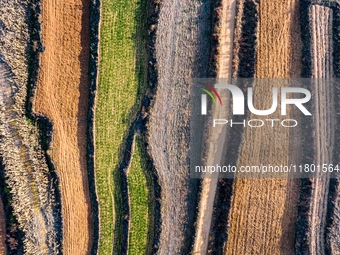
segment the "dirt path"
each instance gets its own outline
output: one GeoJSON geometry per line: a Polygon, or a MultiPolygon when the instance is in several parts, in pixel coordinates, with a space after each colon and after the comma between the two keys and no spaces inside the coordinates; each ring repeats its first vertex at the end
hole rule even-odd
{"type": "Polygon", "coordinates": [[[55,165],[57,173],[60,179],[60,186],[62,198],[63,233],[63,248],[64,254],[75,255],[88,254],[91,248],[92,240],[92,223],[85,154],[86,150],[86,122],[88,90],[89,86],[87,76],[89,53],[89,0],[78,0],[62,2],[54,0],[42,0],[42,35],[45,52],[41,54],[41,66],[34,107],[36,112],[44,114],[54,123],[53,132],[53,139],[50,154],[55,165]]]}
{"type": "MultiPolygon", "coordinates": [[[[289,255],[294,254],[294,228],[297,202],[299,191],[298,181],[286,178],[264,179],[252,179],[236,178],[234,186],[232,204],[229,221],[229,230],[226,248],[226,254],[285,254],[289,255]]],[[[300,47],[299,22],[298,18],[299,10],[298,0],[292,0],[284,2],[277,0],[265,0],[258,3],[259,16],[257,37],[258,41],[257,50],[256,78],[281,78],[296,77],[300,76],[300,47]]],[[[255,165],[264,164],[279,165],[283,164],[287,165],[290,161],[289,154],[289,132],[285,129],[279,127],[275,129],[263,128],[255,130],[246,128],[244,134],[238,161],[238,165],[255,165]]],[[[257,85],[254,98],[256,109],[269,109],[271,101],[271,84],[262,84],[257,85]]],[[[271,118],[283,118],[278,114],[271,114],[271,118]]],[[[249,118],[262,119],[258,116],[250,116],[249,118]]]]}
{"type": "MultiPolygon", "coordinates": [[[[310,8],[310,20],[312,36],[311,48],[312,62],[312,78],[322,78],[326,80],[317,80],[312,83],[312,93],[315,97],[314,99],[315,105],[313,117],[314,127],[313,133],[314,143],[314,153],[313,157],[315,165],[332,164],[333,160],[334,122],[334,100],[333,96],[334,92],[333,88],[327,81],[333,76],[332,49],[332,9],[317,5],[310,8]]],[[[327,173],[319,173],[317,178],[312,179],[311,209],[311,214],[309,219],[310,233],[310,254],[314,255],[319,254],[324,254],[325,250],[325,236],[327,208],[329,185],[329,177],[327,173]]]]}
{"type": "MultiPolygon", "coordinates": [[[[221,23],[219,28],[218,53],[216,61],[217,69],[217,78],[225,78],[226,83],[231,76],[233,48],[233,39],[235,20],[236,0],[223,0],[219,10],[221,23]]],[[[205,255],[207,253],[212,217],[216,191],[218,179],[217,175],[212,178],[204,178],[202,182],[202,189],[197,226],[195,242],[193,250],[193,254],[200,254],[205,255]]],[[[214,165],[217,163],[221,165],[223,146],[217,144],[217,141],[221,141],[222,145],[223,145],[226,139],[226,128],[218,127],[213,130],[213,134],[208,135],[209,145],[207,152],[207,165],[214,165]]],[[[213,112],[214,118],[221,118],[223,117],[227,119],[227,114],[224,108],[222,110],[218,105],[216,111],[213,112]]],[[[220,93],[223,98],[227,96],[220,93]]]]}

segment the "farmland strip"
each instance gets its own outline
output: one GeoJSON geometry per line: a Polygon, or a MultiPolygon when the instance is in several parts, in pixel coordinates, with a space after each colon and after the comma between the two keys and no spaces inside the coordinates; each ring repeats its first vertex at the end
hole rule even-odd
{"type": "MultiPolygon", "coordinates": [[[[213,57],[216,65],[216,76],[219,78],[225,78],[228,82],[232,75],[232,65],[233,43],[234,26],[236,6],[236,0],[222,0],[215,9],[216,22],[214,32],[217,36],[216,55],[213,57]]],[[[217,175],[212,178],[204,178],[202,181],[202,190],[201,192],[198,219],[196,225],[196,233],[195,242],[193,250],[193,254],[200,254],[205,255],[208,251],[208,245],[211,240],[210,235],[214,206],[215,197],[218,181],[217,175]]],[[[207,158],[207,165],[214,165],[215,161],[221,164],[222,154],[218,149],[218,148],[222,149],[226,139],[226,130],[222,128],[219,129],[209,130],[209,134],[207,140],[208,148],[206,152],[207,158]],[[217,144],[219,140],[222,146],[217,144]]],[[[213,112],[214,118],[219,118],[223,117],[228,118],[224,108],[219,107],[213,112]],[[225,117],[222,113],[225,113],[225,117]]],[[[227,99],[227,96],[223,92],[221,96],[227,99]]],[[[214,236],[217,233],[213,233],[214,236]]]]}
{"type": "MultiPolygon", "coordinates": [[[[329,199],[328,198],[329,203],[328,207],[329,207],[327,218],[326,238],[325,251],[326,254],[336,254],[340,253],[340,242],[339,238],[340,228],[340,178],[336,176],[330,180],[329,199]]],[[[340,32],[340,7],[339,3],[335,3],[332,8],[333,14],[333,66],[335,78],[340,78],[340,32]]],[[[337,114],[335,117],[336,121],[335,130],[334,150],[333,157],[333,162],[340,162],[339,148],[340,144],[339,140],[340,134],[339,124],[340,122],[340,116],[337,114]]],[[[336,113],[340,108],[340,102],[339,98],[340,92],[340,85],[337,80],[334,87],[334,97],[336,113]]]]}
{"type": "MultiPolygon", "coordinates": [[[[332,51],[332,24],[333,20],[332,15],[332,10],[327,7],[316,5],[309,6],[309,20],[311,32],[311,40],[310,44],[311,58],[311,73],[313,80],[311,86],[312,93],[315,98],[313,108],[313,139],[312,141],[314,149],[311,158],[316,165],[329,164],[333,164],[334,116],[334,100],[333,96],[334,92],[333,86],[330,86],[330,81],[333,74],[332,51]]],[[[325,254],[325,245],[326,215],[328,203],[329,181],[329,175],[326,173],[317,173],[316,178],[310,179],[308,189],[304,188],[305,196],[309,198],[308,206],[303,213],[307,215],[305,224],[303,227],[307,230],[304,237],[302,236],[297,239],[297,253],[302,254],[307,251],[311,254],[325,254]]]]}
{"type": "MultiPolygon", "coordinates": [[[[315,114],[313,114],[313,120],[315,124],[315,128],[313,133],[315,153],[314,160],[316,165],[328,164],[332,164],[334,132],[333,115],[334,111],[333,88],[328,82],[333,75],[332,50],[332,10],[329,8],[315,5],[310,8],[310,13],[312,36],[312,78],[323,78],[323,80],[316,80],[312,85],[312,92],[318,98],[315,98],[315,114]]],[[[312,180],[311,209],[310,230],[310,237],[311,241],[310,250],[310,254],[324,254],[325,250],[325,237],[326,217],[328,197],[329,177],[327,174],[322,174],[317,178],[312,180]]]]}
{"type": "Polygon", "coordinates": [[[10,207],[11,214],[9,215],[11,228],[8,232],[15,231],[25,233],[20,240],[13,240],[12,233],[7,241],[12,252],[32,254],[60,254],[60,216],[58,209],[54,181],[49,170],[44,153],[39,142],[39,130],[33,120],[25,117],[29,114],[25,108],[28,95],[27,86],[30,82],[31,64],[29,53],[34,49],[27,46],[31,41],[30,32],[31,19],[34,14],[30,8],[31,1],[4,1],[0,8],[1,15],[0,30],[2,35],[0,41],[1,46],[0,51],[0,127],[1,136],[0,147],[1,166],[5,179],[8,196],[6,207],[10,207]]]}
{"type": "MultiPolygon", "coordinates": [[[[256,179],[236,178],[234,185],[232,204],[229,220],[228,240],[226,246],[226,254],[294,254],[294,228],[296,213],[294,209],[297,203],[298,182],[286,178],[266,179],[256,179]]],[[[299,24],[297,13],[299,6],[298,1],[276,1],[268,0],[258,2],[259,18],[258,22],[256,56],[256,65],[255,78],[286,78],[299,76],[299,51],[299,28],[295,25],[299,24]]],[[[289,148],[289,132],[276,127],[275,130],[267,129],[255,130],[245,129],[239,154],[238,165],[256,165],[269,163],[273,165],[288,164],[290,159],[289,148]]],[[[272,84],[256,84],[255,102],[256,99],[258,109],[267,109],[271,91],[272,84]]],[[[248,77],[252,75],[247,69],[247,62],[244,66],[240,66],[239,73],[243,72],[244,76],[248,77]]],[[[244,34],[243,38],[253,37],[253,34],[244,34]]],[[[274,113],[271,117],[279,119],[282,117],[274,113]]]]}
{"type": "Polygon", "coordinates": [[[159,182],[162,189],[161,205],[162,221],[158,254],[189,254],[193,245],[195,214],[196,214],[198,181],[189,178],[188,144],[189,140],[188,120],[190,81],[191,77],[203,77],[207,75],[210,51],[209,43],[210,17],[210,11],[211,1],[178,1],[162,0],[157,28],[156,47],[156,53],[158,78],[157,91],[148,126],[150,151],[159,178],[159,182]]]}
{"type": "Polygon", "coordinates": [[[42,38],[45,50],[41,55],[41,63],[34,108],[37,113],[46,115],[53,123],[53,140],[48,154],[51,156],[56,168],[60,181],[63,223],[63,254],[87,254],[91,251],[93,226],[87,167],[86,162],[86,121],[89,90],[88,69],[90,44],[89,23],[90,0],[80,0],[63,2],[42,0],[42,38]]]}
{"type": "Polygon", "coordinates": [[[150,254],[150,244],[149,246],[151,230],[150,228],[152,221],[152,205],[150,193],[152,186],[150,186],[150,180],[146,174],[148,170],[145,159],[143,148],[144,145],[141,137],[137,135],[134,137],[133,152],[132,160],[128,170],[128,186],[129,192],[130,214],[129,239],[128,246],[129,244],[128,254],[134,255],[135,254],[150,254]]]}
{"type": "Polygon", "coordinates": [[[128,246],[128,218],[129,213],[126,178],[124,171],[130,159],[124,158],[124,154],[130,150],[129,145],[133,136],[133,124],[140,109],[141,101],[145,91],[146,75],[146,49],[147,13],[148,1],[131,0],[127,1],[121,0],[117,1],[105,0],[101,2],[100,47],[100,64],[95,109],[94,137],[95,143],[95,157],[94,161],[96,178],[96,187],[99,205],[99,245],[98,254],[126,253],[128,246]]]}

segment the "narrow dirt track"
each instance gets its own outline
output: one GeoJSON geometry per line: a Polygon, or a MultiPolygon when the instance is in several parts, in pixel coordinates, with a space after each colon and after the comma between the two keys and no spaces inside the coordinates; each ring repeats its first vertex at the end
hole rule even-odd
{"type": "MultiPolygon", "coordinates": [[[[294,254],[294,228],[297,202],[299,191],[299,181],[285,178],[265,179],[255,179],[236,178],[234,186],[232,204],[229,221],[229,230],[225,254],[269,254],[285,254],[289,255],[294,254]]],[[[258,44],[256,48],[256,78],[279,78],[300,77],[300,30],[298,17],[299,11],[299,1],[293,0],[283,2],[278,0],[265,0],[258,3],[259,16],[257,36],[258,44]]],[[[274,129],[265,127],[257,130],[245,129],[242,142],[238,161],[238,165],[251,165],[268,164],[275,165],[288,164],[291,160],[289,150],[290,145],[289,138],[289,132],[285,129],[278,127],[274,129]]],[[[269,109],[271,102],[271,84],[257,84],[254,99],[256,109],[269,109]]],[[[282,119],[278,112],[269,116],[274,119],[282,119]]],[[[250,119],[261,119],[260,117],[251,115],[250,119]]]]}
{"type": "Polygon", "coordinates": [[[90,0],[78,0],[62,2],[54,0],[42,0],[42,36],[45,52],[41,54],[41,65],[34,108],[36,112],[46,115],[54,123],[53,130],[53,140],[51,146],[50,154],[55,165],[57,173],[60,179],[60,184],[62,204],[63,228],[63,254],[76,255],[88,254],[91,249],[92,239],[92,220],[86,163],[86,125],[87,103],[89,87],[87,75],[89,54],[89,16],[90,0]]]}
{"type": "MultiPolygon", "coordinates": [[[[235,20],[236,0],[223,0],[219,10],[221,23],[219,24],[218,47],[217,45],[218,53],[216,61],[217,71],[217,77],[226,79],[231,78],[233,47],[233,39],[235,20]]],[[[193,254],[200,254],[205,255],[207,253],[212,217],[218,179],[216,175],[212,178],[204,178],[202,182],[202,188],[198,219],[196,224],[197,226],[195,243],[193,250],[193,254]]],[[[222,146],[217,146],[217,141],[221,141],[222,145],[226,139],[226,129],[221,127],[218,131],[215,127],[212,134],[209,135],[207,144],[209,144],[207,155],[207,165],[214,165],[215,162],[221,165],[221,151],[215,151],[224,147],[222,146]]],[[[212,118],[222,118],[224,112],[225,116],[223,117],[227,119],[225,108],[219,110],[219,106],[213,114],[215,117],[212,118]]]]}
{"type": "MultiPolygon", "coordinates": [[[[312,93],[314,96],[314,108],[313,121],[315,127],[313,131],[314,146],[314,153],[313,157],[315,165],[329,164],[333,164],[333,150],[334,132],[335,128],[334,123],[334,91],[333,86],[329,86],[329,80],[333,77],[332,48],[332,11],[330,8],[316,5],[310,7],[310,20],[312,36],[311,48],[312,62],[312,78],[318,78],[312,84],[312,93]]],[[[327,207],[329,186],[329,177],[327,173],[318,173],[318,178],[311,179],[312,183],[311,206],[311,214],[309,220],[309,224],[310,230],[309,234],[310,244],[310,254],[314,255],[319,254],[324,254],[325,250],[325,236],[327,207]]]]}

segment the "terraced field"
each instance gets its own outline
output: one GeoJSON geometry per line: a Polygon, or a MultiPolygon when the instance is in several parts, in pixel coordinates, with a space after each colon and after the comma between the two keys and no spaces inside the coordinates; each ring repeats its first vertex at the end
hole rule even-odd
{"type": "Polygon", "coordinates": [[[128,254],[146,254],[150,253],[150,242],[151,238],[152,216],[153,207],[152,202],[153,197],[151,191],[152,185],[150,182],[150,177],[146,172],[147,166],[146,166],[144,146],[142,138],[139,136],[135,137],[134,149],[128,173],[129,200],[130,208],[129,240],[128,254]]]}
{"type": "Polygon", "coordinates": [[[63,224],[63,253],[68,254],[88,254],[91,250],[92,245],[93,219],[90,199],[86,160],[86,121],[89,90],[89,81],[87,76],[89,57],[89,16],[90,1],[70,1],[67,5],[53,1],[42,1],[42,10],[41,17],[43,21],[41,31],[43,44],[45,49],[41,56],[40,69],[34,106],[35,111],[48,117],[53,123],[53,138],[48,153],[52,159],[60,181],[63,224]]]}
{"type": "MultiPolygon", "coordinates": [[[[340,147],[339,108],[340,85],[334,78],[340,77],[340,6],[338,1],[280,0],[68,0],[64,1],[30,0],[14,1],[0,0],[0,254],[140,255],[145,254],[171,255],[184,254],[338,254],[340,250],[340,198],[340,179],[335,171],[331,174],[320,173],[300,180],[285,172],[276,178],[261,178],[255,173],[249,177],[237,172],[231,180],[218,173],[212,179],[207,172],[201,179],[192,178],[191,172],[196,161],[191,156],[195,151],[205,165],[232,164],[236,166],[326,164],[338,164],[340,147]],[[196,87],[191,78],[217,78],[219,83],[233,83],[232,78],[313,78],[302,85],[312,93],[312,99],[306,106],[313,114],[305,118],[290,105],[287,115],[282,116],[279,110],[270,115],[271,120],[297,119],[299,127],[224,128],[221,124],[214,129],[209,124],[215,118],[235,119],[231,111],[236,99],[220,89],[211,90],[206,121],[201,128],[203,138],[192,136],[198,116],[192,114],[191,107],[198,102],[192,92],[196,87]],[[196,140],[202,142],[202,148],[193,148],[196,140]]],[[[253,82],[255,109],[269,109],[272,102],[272,80],[253,82]]],[[[267,117],[247,112],[244,118],[266,121],[267,117]]],[[[285,80],[279,87],[295,87],[293,80],[285,80]]]]}
{"type": "MultiPolygon", "coordinates": [[[[240,254],[294,254],[294,227],[296,215],[297,198],[299,193],[298,182],[294,180],[277,178],[271,179],[259,179],[253,178],[247,179],[237,178],[234,185],[228,232],[228,240],[225,248],[228,255],[236,252],[240,254]]],[[[279,1],[262,1],[253,7],[258,11],[258,20],[256,32],[257,37],[255,75],[259,78],[282,78],[298,76],[299,64],[299,27],[295,27],[298,23],[299,2],[295,1],[290,1],[283,3],[279,1]],[[272,15],[273,11],[277,15],[272,15]]],[[[289,161],[289,133],[287,129],[278,128],[274,130],[269,128],[260,130],[246,129],[243,135],[238,161],[238,165],[259,165],[260,163],[278,165],[287,165],[289,161]]],[[[271,90],[265,88],[266,84],[262,83],[257,88],[254,101],[259,103],[256,109],[267,109],[271,106],[265,103],[271,100],[263,100],[270,97],[271,90]]],[[[249,116],[250,119],[260,118],[263,116],[249,116]]],[[[271,118],[280,119],[279,115],[271,116],[271,118]]]]}
{"type": "MultiPolygon", "coordinates": [[[[120,196],[122,189],[126,189],[121,182],[126,182],[126,175],[120,167],[123,162],[128,135],[128,131],[136,118],[137,112],[140,108],[142,96],[144,95],[146,78],[146,37],[146,12],[147,1],[114,1],[105,0],[102,2],[100,32],[101,36],[99,72],[95,111],[95,160],[96,188],[99,205],[99,254],[111,254],[113,250],[118,252],[122,243],[123,219],[122,206],[123,200],[128,198],[120,196]]],[[[128,209],[124,209],[124,213],[128,213],[128,209]]]]}

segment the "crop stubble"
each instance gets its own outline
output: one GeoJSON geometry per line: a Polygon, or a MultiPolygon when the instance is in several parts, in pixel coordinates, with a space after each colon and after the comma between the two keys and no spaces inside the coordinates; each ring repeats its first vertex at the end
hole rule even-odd
{"type": "Polygon", "coordinates": [[[63,223],[63,250],[65,254],[88,254],[91,249],[92,241],[92,220],[86,163],[86,118],[88,101],[89,85],[87,76],[89,53],[89,1],[83,0],[60,2],[54,1],[42,1],[42,37],[45,50],[41,55],[41,63],[34,106],[35,111],[45,115],[54,123],[53,130],[53,139],[49,153],[55,165],[60,181],[63,223]]]}
{"type": "Polygon", "coordinates": [[[158,71],[158,84],[156,97],[148,125],[150,150],[155,167],[159,177],[159,183],[162,189],[161,200],[161,210],[162,220],[158,254],[188,254],[191,250],[193,239],[193,233],[196,210],[197,187],[198,181],[190,179],[189,172],[189,161],[188,157],[189,133],[188,125],[189,119],[189,93],[190,89],[189,82],[192,77],[203,77],[207,75],[210,49],[209,45],[210,9],[210,1],[195,1],[165,0],[161,2],[156,39],[156,55],[158,71]]]}
{"type": "MultiPolygon", "coordinates": [[[[316,5],[312,5],[309,10],[309,14],[312,38],[311,42],[312,78],[317,78],[312,81],[311,87],[314,98],[313,121],[314,125],[313,134],[313,143],[314,153],[313,158],[315,165],[329,164],[333,164],[334,118],[334,91],[333,86],[329,86],[329,82],[333,75],[332,50],[332,24],[333,18],[331,9],[327,7],[316,5]]],[[[329,177],[327,173],[318,173],[316,178],[311,179],[312,189],[310,204],[309,229],[307,239],[310,241],[309,254],[323,254],[325,247],[325,237],[326,219],[329,184],[329,177]]]]}
{"type": "MultiPolygon", "coordinates": [[[[229,229],[226,247],[226,254],[284,254],[294,254],[294,228],[296,213],[296,208],[299,188],[296,180],[284,178],[266,179],[256,179],[236,178],[234,186],[229,223],[229,229]]],[[[284,2],[276,0],[264,0],[258,4],[259,17],[257,33],[256,60],[255,78],[281,78],[298,77],[300,73],[300,43],[298,14],[299,6],[298,1],[294,0],[284,2]]],[[[246,128],[243,137],[237,165],[257,165],[261,163],[275,165],[287,164],[292,160],[289,150],[289,132],[281,128],[262,128],[254,131],[246,128]]],[[[254,97],[256,109],[269,109],[271,100],[271,84],[263,84],[257,86],[254,97]]],[[[271,118],[283,119],[276,112],[271,118]]]]}

